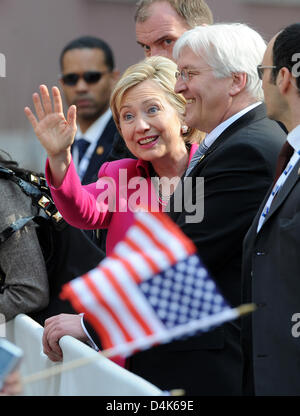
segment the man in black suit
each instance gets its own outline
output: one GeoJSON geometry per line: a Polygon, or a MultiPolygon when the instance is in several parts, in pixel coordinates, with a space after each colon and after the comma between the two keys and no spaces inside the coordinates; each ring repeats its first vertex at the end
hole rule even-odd
{"type": "Polygon", "coordinates": [[[300,22],[287,27],[274,37],[269,43],[261,65],[258,69],[261,75],[268,117],[283,122],[289,131],[286,143],[282,149],[278,162],[276,175],[272,185],[265,197],[244,241],[243,266],[243,300],[257,303],[258,309],[252,316],[242,319],[242,343],[244,355],[244,390],[247,395],[300,395],[299,345],[300,292],[300,180],[300,95],[299,62],[300,22]]]}
{"type": "MultiPolygon", "coordinates": [[[[182,186],[187,186],[187,193],[182,192],[182,212],[176,212],[174,202],[178,203],[176,191],[170,202],[169,215],[194,242],[201,257],[232,307],[241,304],[241,275],[242,241],[272,180],[279,151],[285,139],[285,134],[276,122],[269,120],[266,115],[261,86],[256,67],[261,62],[265,49],[265,44],[260,35],[245,25],[227,24],[195,28],[183,34],[174,46],[174,55],[178,68],[176,91],[182,93],[187,101],[185,121],[187,125],[206,132],[203,153],[188,173],[192,184],[189,188],[189,177],[182,186]],[[204,218],[197,210],[201,204],[202,187],[195,180],[204,176],[204,218]],[[194,212],[189,212],[194,203],[194,212]]],[[[240,322],[232,322],[201,336],[154,348],[134,355],[129,361],[129,369],[164,389],[183,387],[187,394],[204,395],[240,395],[242,391],[242,359],[240,343],[240,322]]]]}
{"type": "MultiPolygon", "coordinates": [[[[229,302],[234,306],[241,304],[241,269],[242,241],[272,180],[278,154],[286,135],[278,124],[268,119],[262,101],[263,95],[256,68],[261,61],[265,50],[265,43],[257,33],[244,25],[213,25],[190,30],[179,39],[174,51],[179,70],[177,88],[187,99],[186,121],[189,126],[208,132],[204,142],[208,150],[188,175],[192,178],[193,186],[184,196],[193,196],[195,201],[182,201],[183,210],[177,213],[172,202],[178,197],[177,193],[171,198],[169,215],[195,243],[201,256],[229,302]],[[198,219],[197,211],[202,190],[196,189],[198,177],[204,177],[204,220],[198,219]],[[197,40],[198,48],[193,51],[185,42],[194,35],[197,40]],[[196,200],[195,214],[189,210],[196,200]],[[214,48],[208,47],[212,43],[214,48]]],[[[183,388],[188,395],[240,395],[242,390],[242,360],[239,340],[240,328],[236,321],[201,336],[156,347],[136,354],[128,360],[128,369],[141,376],[163,389],[183,388]]],[[[60,317],[56,317],[46,332],[45,338],[55,330],[50,341],[65,332],[58,329],[60,317]]],[[[71,334],[79,335],[72,329],[71,334]]]]}
{"type": "MultiPolygon", "coordinates": [[[[72,156],[83,185],[97,181],[99,169],[104,162],[130,156],[124,151],[126,147],[122,145],[123,140],[120,136],[114,122],[109,106],[110,96],[115,83],[119,76],[119,72],[115,68],[115,64],[113,52],[109,45],[101,39],[89,36],[83,36],[70,41],[63,49],[60,56],[60,63],[61,73],[60,82],[66,101],[68,105],[76,104],[77,110],[77,130],[72,150],[72,156]],[[115,142],[121,143],[120,147],[115,147],[112,155],[111,153],[115,142]]],[[[100,232],[90,231],[84,231],[102,251],[104,257],[106,248],[106,230],[100,232]]]]}
{"type": "Polygon", "coordinates": [[[66,101],[68,105],[76,104],[78,127],[72,150],[72,155],[83,185],[96,181],[98,172],[102,164],[107,160],[112,148],[113,141],[117,131],[109,106],[110,95],[114,85],[120,73],[115,68],[113,52],[108,44],[101,39],[89,36],[85,36],[73,40],[65,46],[60,56],[61,76],[60,81],[66,101]]]}

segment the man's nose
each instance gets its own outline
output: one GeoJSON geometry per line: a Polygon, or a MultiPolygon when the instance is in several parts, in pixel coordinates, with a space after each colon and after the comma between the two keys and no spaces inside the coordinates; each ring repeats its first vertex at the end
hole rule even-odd
{"type": "Polygon", "coordinates": [[[176,81],[174,89],[175,93],[182,93],[185,89],[186,91],[186,84],[183,80],[181,76],[179,76],[179,77],[176,81]]]}
{"type": "Polygon", "coordinates": [[[89,88],[89,87],[85,80],[81,77],[78,81],[75,87],[76,91],[79,92],[84,92],[88,90],[89,88]]]}

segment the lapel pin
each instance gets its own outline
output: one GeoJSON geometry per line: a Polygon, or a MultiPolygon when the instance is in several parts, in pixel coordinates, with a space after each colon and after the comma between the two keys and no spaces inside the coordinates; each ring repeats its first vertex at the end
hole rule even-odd
{"type": "Polygon", "coordinates": [[[97,155],[99,155],[103,154],[104,150],[103,146],[98,146],[96,150],[97,155]]]}

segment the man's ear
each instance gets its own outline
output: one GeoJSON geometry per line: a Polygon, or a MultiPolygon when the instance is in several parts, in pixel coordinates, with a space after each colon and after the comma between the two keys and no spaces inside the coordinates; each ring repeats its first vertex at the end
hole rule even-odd
{"type": "Polygon", "coordinates": [[[230,96],[234,96],[241,92],[245,87],[247,82],[247,74],[245,73],[233,73],[232,76],[232,84],[229,92],[230,96]]]}
{"type": "Polygon", "coordinates": [[[294,80],[292,74],[287,67],[281,67],[279,71],[276,80],[276,84],[279,90],[282,95],[285,95],[290,87],[294,80]]]}

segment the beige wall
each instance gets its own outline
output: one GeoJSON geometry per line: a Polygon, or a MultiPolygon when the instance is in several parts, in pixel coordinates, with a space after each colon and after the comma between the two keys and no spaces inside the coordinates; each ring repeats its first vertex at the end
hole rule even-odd
{"type": "MultiPolygon", "coordinates": [[[[0,78],[1,103],[0,120],[0,147],[11,152],[13,157],[34,168],[42,168],[44,161],[44,154],[35,139],[23,112],[24,106],[31,103],[31,95],[38,87],[40,83],[46,83],[50,86],[56,83],[59,71],[58,58],[61,50],[68,41],[78,36],[88,34],[94,35],[104,38],[112,47],[114,51],[118,68],[122,71],[129,65],[142,58],[142,51],[135,41],[133,17],[135,7],[133,2],[126,2],[91,0],[0,0],[0,52],[6,56],[6,78],[0,78]]],[[[258,0],[258,4],[246,4],[244,0],[207,0],[214,13],[215,21],[239,21],[247,23],[253,26],[263,34],[267,40],[281,28],[290,23],[300,21],[300,7],[261,6],[263,2],[258,0]]]]}
{"type": "Polygon", "coordinates": [[[260,32],[266,40],[268,40],[281,29],[292,23],[300,22],[300,0],[293,0],[292,4],[297,2],[298,6],[289,6],[290,0],[266,0],[268,1],[260,0],[206,0],[213,12],[215,20],[221,22],[232,21],[247,23],[260,32]]]}

